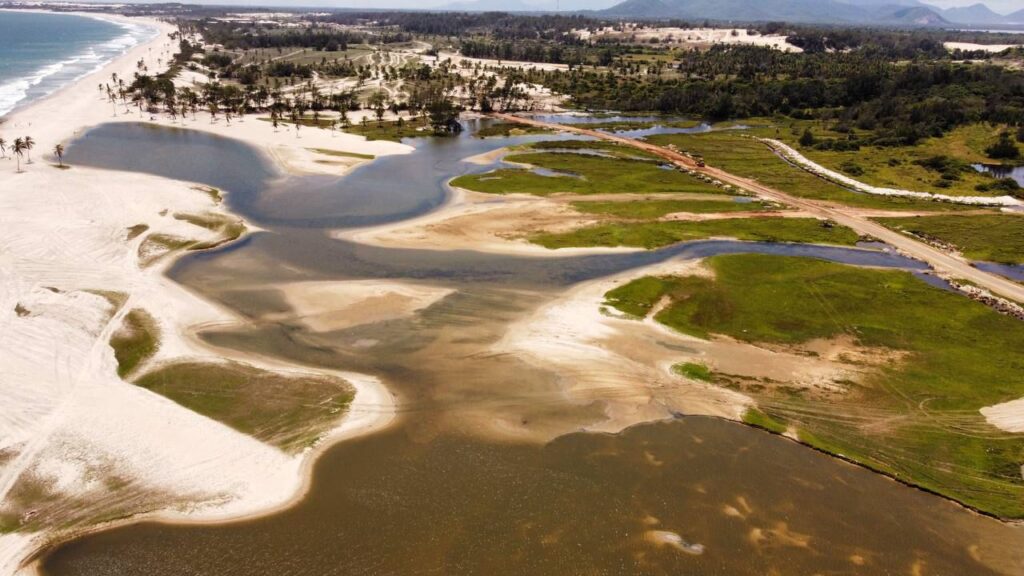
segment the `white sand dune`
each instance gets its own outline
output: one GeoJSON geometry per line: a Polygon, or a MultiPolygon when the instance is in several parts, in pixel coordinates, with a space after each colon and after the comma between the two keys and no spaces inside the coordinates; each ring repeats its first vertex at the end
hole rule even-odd
{"type": "MultiPolygon", "coordinates": [[[[192,184],[153,176],[78,167],[58,170],[47,156],[55,144],[69,142],[90,127],[107,121],[138,121],[137,115],[118,115],[97,95],[96,84],[108,81],[113,73],[130,79],[139,59],[169,61],[173,44],[166,36],[173,28],[164,22],[148,21],[161,32],[153,41],[134,47],[100,71],[3,119],[0,132],[8,141],[30,134],[37,143],[32,162],[17,174],[15,160],[0,160],[0,367],[0,502],[10,503],[23,482],[45,487],[62,505],[107,514],[106,503],[118,504],[114,510],[129,515],[143,510],[166,518],[219,519],[259,513],[292,502],[302,491],[311,456],[291,456],[119,378],[109,339],[128,310],[141,307],[154,316],[163,337],[156,362],[178,358],[213,359],[222,356],[190,336],[195,327],[238,322],[237,318],[170,281],[161,273],[172,261],[166,258],[149,268],[139,267],[138,248],[143,236],[129,239],[128,227],[147,225],[148,231],[204,240],[214,233],[174,218],[174,213],[223,213],[223,208],[192,184]],[[101,292],[121,294],[125,304],[118,309],[101,292]]],[[[185,126],[248,140],[261,148],[286,171],[340,172],[352,166],[320,163],[324,156],[308,150],[316,147],[378,155],[408,152],[408,146],[310,129],[296,135],[254,119],[229,125],[201,116],[185,126]]],[[[385,426],[393,417],[393,398],[377,379],[358,374],[330,371],[356,387],[356,401],[330,437],[336,439],[385,426]]],[[[0,575],[24,570],[22,560],[52,532],[0,534],[0,575]]],[[[234,357],[255,366],[294,374],[317,371],[253,357],[234,357]]]]}

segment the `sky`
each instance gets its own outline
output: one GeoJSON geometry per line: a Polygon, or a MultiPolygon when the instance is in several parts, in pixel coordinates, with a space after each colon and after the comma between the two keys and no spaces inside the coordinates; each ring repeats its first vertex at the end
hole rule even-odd
{"type": "MultiPolygon", "coordinates": [[[[997,12],[1007,14],[1019,10],[1024,9],[1024,0],[986,0],[984,3],[991,9],[997,12]]],[[[979,2],[976,0],[923,0],[927,3],[944,8],[948,8],[958,6],[968,6],[979,2]]]]}
{"type": "MultiPolygon", "coordinates": [[[[419,9],[439,7],[454,3],[463,3],[471,0],[180,0],[187,3],[244,5],[307,6],[323,6],[353,8],[408,8],[419,9]]],[[[972,5],[982,1],[994,11],[1005,14],[1024,9],[1024,0],[921,0],[922,2],[943,8],[972,5]]],[[[559,0],[562,10],[597,9],[607,8],[623,0],[559,0]]],[[[555,5],[556,0],[521,0],[523,3],[548,9],[555,5]]],[[[501,6],[501,0],[490,0],[490,4],[501,6]]],[[[845,0],[849,4],[858,4],[859,0],[845,0]]],[[[878,4],[880,0],[868,0],[873,4],[878,4]]],[[[158,1],[156,0],[127,0],[131,1],[158,1]]]]}
{"type": "MultiPolygon", "coordinates": [[[[338,0],[336,5],[340,6],[366,8],[422,8],[426,6],[435,6],[450,3],[442,0],[338,0]]],[[[599,9],[609,7],[622,0],[566,0],[562,3],[572,9],[586,8],[599,9]]],[[[1009,13],[1017,10],[1024,9],[1024,0],[985,0],[985,4],[995,11],[1003,13],[1009,13]]],[[[979,2],[979,0],[922,0],[926,3],[945,8],[960,6],[968,6],[979,2]]],[[[280,0],[280,4],[291,4],[300,5],[302,0],[280,0]]],[[[523,0],[529,4],[545,4],[550,3],[543,0],[523,0]]],[[[857,0],[847,0],[852,4],[857,4],[857,0]]]]}

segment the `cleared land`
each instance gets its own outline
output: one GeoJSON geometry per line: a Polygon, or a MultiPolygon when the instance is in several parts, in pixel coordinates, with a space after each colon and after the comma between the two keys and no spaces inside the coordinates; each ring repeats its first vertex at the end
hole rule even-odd
{"type": "Polygon", "coordinates": [[[882,224],[895,230],[904,231],[929,241],[937,241],[943,244],[955,246],[966,257],[970,259],[1010,264],[1024,264],[1024,217],[1009,214],[933,216],[908,218],[892,218],[876,219],[882,224]]]}
{"type": "Polygon", "coordinates": [[[708,259],[714,277],[645,277],[607,293],[607,304],[635,317],[644,317],[658,309],[654,319],[679,331],[703,338],[723,336],[760,345],[802,350],[813,341],[847,339],[890,358],[857,381],[850,381],[840,389],[805,390],[719,373],[711,374],[715,383],[739,390],[757,399],[759,411],[748,414],[747,421],[775,431],[790,430],[803,442],[1008,519],[1024,517],[1024,480],[1021,476],[1024,446],[1021,435],[1005,433],[986,423],[979,409],[1024,396],[1024,325],[981,304],[928,285],[906,272],[858,268],[809,259],[758,255],[730,255],[708,259]]]}
{"type": "Polygon", "coordinates": [[[335,425],[353,398],[353,391],[344,381],[323,377],[283,375],[236,363],[207,363],[189,362],[165,366],[139,377],[134,383],[162,395],[187,408],[275,446],[289,453],[297,453],[308,447],[335,425]]]}

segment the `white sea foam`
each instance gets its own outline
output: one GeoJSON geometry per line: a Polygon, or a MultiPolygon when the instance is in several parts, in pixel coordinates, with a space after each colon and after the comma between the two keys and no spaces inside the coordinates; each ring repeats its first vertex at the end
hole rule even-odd
{"type": "Polygon", "coordinates": [[[48,95],[81,78],[98,71],[110,61],[140,43],[149,40],[157,33],[157,29],[150,26],[89,15],[88,17],[114,24],[122,29],[123,33],[107,41],[88,48],[64,60],[43,66],[29,75],[0,84],[0,117],[14,109],[34,99],[48,95]]]}

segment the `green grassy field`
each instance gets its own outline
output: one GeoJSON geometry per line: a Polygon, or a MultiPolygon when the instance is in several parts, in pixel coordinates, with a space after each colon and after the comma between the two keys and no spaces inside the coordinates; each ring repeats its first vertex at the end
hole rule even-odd
{"type": "Polygon", "coordinates": [[[531,242],[553,249],[559,248],[600,246],[607,247],[625,246],[652,249],[676,243],[716,237],[726,237],[749,241],[780,242],[798,242],[841,245],[855,245],[860,236],[848,228],[840,226],[826,227],[823,222],[812,218],[737,218],[697,222],[669,221],[619,222],[596,225],[562,233],[542,233],[528,237],[531,242]]]}
{"type": "Polygon", "coordinates": [[[682,150],[703,156],[709,165],[720,168],[737,175],[755,179],[761,183],[800,197],[831,201],[857,207],[897,210],[954,210],[963,208],[952,204],[877,196],[853,192],[817,177],[799,168],[790,165],[776,155],[765,145],[736,131],[723,131],[701,134],[658,135],[647,138],[650,142],[664,146],[671,144],[682,150]]]}
{"type": "Polygon", "coordinates": [[[525,164],[557,172],[562,175],[541,175],[529,170],[516,168],[500,169],[487,173],[462,176],[452,180],[452,186],[480,192],[497,194],[522,193],[543,196],[560,193],[585,195],[589,194],[644,193],[721,193],[720,189],[675,169],[664,169],[661,162],[632,154],[631,150],[618,146],[602,146],[591,143],[579,143],[563,142],[531,147],[540,150],[556,148],[596,151],[610,156],[598,156],[579,153],[546,151],[525,151],[506,156],[506,161],[525,164]]]}
{"type": "Polygon", "coordinates": [[[110,345],[113,349],[118,365],[117,374],[123,378],[129,376],[142,363],[150,358],[157,350],[159,346],[159,332],[155,321],[150,314],[141,309],[133,309],[125,315],[120,329],[114,333],[110,340],[110,345]]]}
{"type": "Polygon", "coordinates": [[[240,364],[180,363],[164,367],[139,377],[134,383],[164,396],[189,409],[292,453],[300,452],[336,424],[353,398],[352,389],[342,381],[325,377],[299,377],[283,376],[240,364]]]}
{"type": "Polygon", "coordinates": [[[969,259],[1011,264],[1024,264],[1024,217],[1007,214],[992,214],[990,215],[958,215],[876,219],[881,223],[890,228],[909,232],[923,237],[936,239],[944,243],[955,245],[969,259]]]}
{"type": "Polygon", "coordinates": [[[907,272],[859,268],[810,259],[760,255],[727,255],[707,260],[715,278],[693,277],[642,278],[607,293],[607,304],[633,316],[647,316],[655,303],[668,296],[672,302],[658,313],[655,319],[679,331],[701,337],[721,334],[747,342],[794,346],[819,338],[850,337],[863,346],[902,352],[899,360],[882,362],[858,382],[848,382],[844,393],[825,394],[790,387],[770,388],[756,383],[740,389],[757,399],[758,411],[747,412],[746,421],[776,431],[793,426],[802,441],[995,515],[1010,518],[1024,518],[1024,479],[1020,476],[1024,454],[1024,435],[1001,432],[985,422],[978,409],[1024,396],[1024,324],[959,295],[932,287],[907,272]]]}
{"type": "Polygon", "coordinates": [[[648,200],[632,202],[585,201],[572,203],[573,208],[582,213],[602,215],[626,219],[655,219],[673,213],[692,213],[696,214],[762,211],[775,211],[780,209],[778,205],[758,201],[744,202],[735,201],[734,197],[721,195],[708,200],[648,200]]]}
{"type": "MultiPolygon", "coordinates": [[[[977,190],[978,185],[991,184],[993,179],[970,168],[970,163],[1000,163],[984,155],[984,149],[998,139],[999,127],[976,124],[958,128],[939,138],[929,138],[914,146],[887,147],[863,146],[857,151],[827,151],[799,145],[799,134],[794,134],[792,130],[782,130],[780,138],[796,148],[807,157],[824,166],[844,173],[868,184],[884,187],[954,195],[982,195],[987,192],[977,190]],[[947,170],[936,170],[930,159],[946,158],[947,170]]],[[[826,131],[818,129],[824,135],[829,136],[826,131]]]]}

